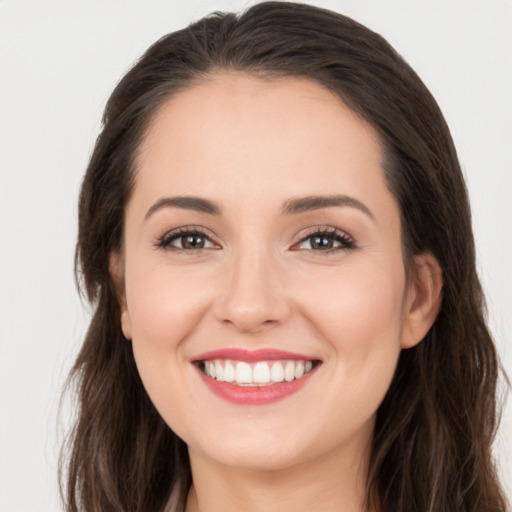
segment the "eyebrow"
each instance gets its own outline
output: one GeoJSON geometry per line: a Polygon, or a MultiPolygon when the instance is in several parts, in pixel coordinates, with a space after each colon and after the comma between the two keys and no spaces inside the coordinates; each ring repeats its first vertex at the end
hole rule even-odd
{"type": "Polygon", "coordinates": [[[353,197],[345,195],[329,195],[327,196],[309,196],[291,199],[285,202],[281,211],[282,215],[292,215],[308,211],[332,207],[351,207],[360,210],[374,220],[374,216],[368,207],[364,203],[353,197]]]}
{"type": "Polygon", "coordinates": [[[145,216],[145,220],[146,220],[157,211],[164,208],[169,208],[171,207],[192,210],[212,215],[221,215],[221,210],[217,205],[211,201],[206,199],[193,196],[178,196],[176,197],[167,197],[160,199],[150,207],[145,216]]]}
{"type": "MultiPolygon", "coordinates": [[[[320,196],[317,195],[313,196],[308,196],[291,199],[285,202],[281,210],[281,214],[287,216],[314,210],[332,207],[352,207],[361,211],[374,220],[373,214],[367,206],[355,198],[345,195],[338,195],[320,196]]],[[[174,197],[165,197],[160,199],[150,207],[145,216],[145,221],[157,211],[166,208],[178,208],[196,211],[216,216],[221,215],[221,211],[220,207],[210,200],[194,196],[178,196],[174,197]]]]}

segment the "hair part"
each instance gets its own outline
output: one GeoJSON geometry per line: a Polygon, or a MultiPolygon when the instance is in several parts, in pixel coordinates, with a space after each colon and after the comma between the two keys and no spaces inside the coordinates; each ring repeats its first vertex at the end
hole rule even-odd
{"type": "Polygon", "coordinates": [[[387,183],[400,207],[406,263],[412,255],[429,252],[439,261],[443,275],[443,306],[433,327],[419,346],[402,351],[392,385],[378,411],[368,479],[368,505],[382,512],[434,512],[471,511],[504,512],[505,502],[490,453],[496,427],[496,385],[499,369],[495,348],[485,322],[484,298],[475,268],[475,252],[467,193],[451,136],[437,104],[417,75],[383,38],[349,18],[324,9],[286,2],[261,2],[240,15],[215,13],[154,43],[118,84],[106,105],[102,128],[84,178],[79,201],[79,229],[75,263],[78,284],[95,311],[71,375],[79,398],[79,417],[70,438],[64,498],[67,511],[183,511],[191,478],[186,444],[169,429],[150,402],[136,369],[130,342],[122,336],[118,297],[109,272],[109,257],[122,249],[124,213],[135,181],[138,149],[153,118],[169,97],[219,71],[238,71],[271,81],[284,76],[310,79],[335,93],[348,107],[367,121],[378,133],[385,157],[383,168],[387,183]]]}

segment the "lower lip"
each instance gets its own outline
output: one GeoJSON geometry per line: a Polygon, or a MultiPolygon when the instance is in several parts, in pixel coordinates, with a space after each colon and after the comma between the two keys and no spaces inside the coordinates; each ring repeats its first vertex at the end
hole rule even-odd
{"type": "Polygon", "coordinates": [[[238,386],[230,383],[218,381],[216,379],[206,376],[198,367],[198,371],[203,381],[212,392],[219,397],[230,402],[240,405],[262,405],[278,401],[297,392],[307,384],[315,370],[315,368],[299,379],[292,381],[260,386],[238,386]]]}

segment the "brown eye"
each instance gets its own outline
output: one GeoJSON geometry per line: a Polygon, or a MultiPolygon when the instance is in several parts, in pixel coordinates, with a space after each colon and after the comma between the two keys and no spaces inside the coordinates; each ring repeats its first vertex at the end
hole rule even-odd
{"type": "Polygon", "coordinates": [[[330,230],[326,231],[318,231],[310,234],[302,239],[296,247],[300,250],[329,251],[334,251],[346,249],[352,249],[356,247],[354,241],[344,233],[337,230],[330,230]]]}
{"type": "Polygon", "coordinates": [[[175,241],[180,241],[181,245],[181,248],[186,249],[201,249],[205,247],[206,240],[205,237],[199,234],[189,234],[191,235],[186,235],[179,238],[175,241]]]}
{"type": "Polygon", "coordinates": [[[312,249],[329,249],[333,247],[335,242],[333,238],[332,237],[322,236],[315,236],[310,238],[310,244],[312,249]]]}
{"type": "Polygon", "coordinates": [[[168,234],[161,238],[157,245],[159,247],[174,250],[191,251],[215,248],[217,247],[208,236],[198,231],[189,230],[185,231],[181,231],[168,234]]]}

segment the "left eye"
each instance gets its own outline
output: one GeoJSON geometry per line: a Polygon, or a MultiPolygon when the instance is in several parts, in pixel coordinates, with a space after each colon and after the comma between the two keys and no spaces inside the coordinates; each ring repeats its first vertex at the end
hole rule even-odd
{"type": "Polygon", "coordinates": [[[346,235],[337,231],[320,231],[308,235],[300,240],[299,244],[296,245],[297,249],[313,250],[318,251],[327,251],[333,249],[351,249],[355,247],[354,242],[346,235]]]}
{"type": "Polygon", "coordinates": [[[215,247],[214,243],[203,233],[189,231],[191,232],[182,232],[168,235],[162,238],[158,245],[163,248],[170,247],[183,250],[195,250],[211,248],[215,247]]]}

